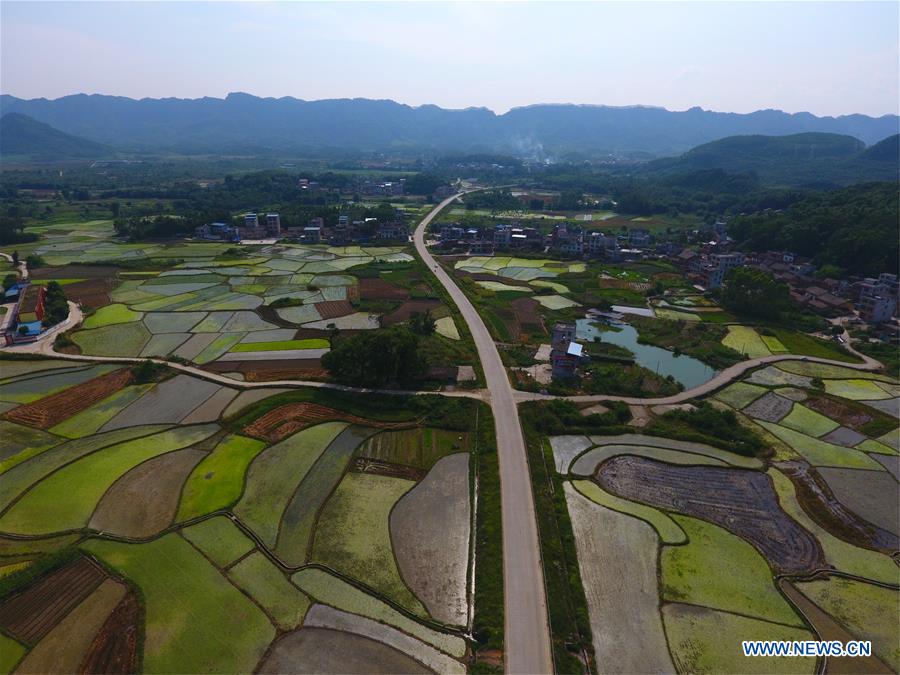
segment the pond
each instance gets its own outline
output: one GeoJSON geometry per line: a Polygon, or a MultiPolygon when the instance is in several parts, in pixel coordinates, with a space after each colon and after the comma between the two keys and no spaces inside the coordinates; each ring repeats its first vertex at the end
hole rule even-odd
{"type": "Polygon", "coordinates": [[[685,355],[677,356],[671,351],[650,345],[637,343],[638,333],[633,326],[626,324],[619,324],[613,327],[598,324],[588,319],[579,319],[577,323],[577,338],[589,341],[598,336],[602,341],[626,348],[634,354],[636,363],[663,376],[671,376],[688,390],[712,379],[718,372],[695,358],[685,355]]]}

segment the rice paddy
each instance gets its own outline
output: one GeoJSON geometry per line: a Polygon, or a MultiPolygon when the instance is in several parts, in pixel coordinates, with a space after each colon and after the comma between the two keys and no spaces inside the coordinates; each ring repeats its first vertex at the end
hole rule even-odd
{"type": "MultiPolygon", "coordinates": [[[[449,674],[466,672],[467,644],[459,634],[469,619],[470,518],[468,432],[419,427],[395,441],[368,446],[367,454],[391,458],[389,462],[360,454],[381,423],[320,406],[332,416],[354,418],[356,425],[326,420],[303,429],[288,430],[279,442],[245,436],[220,418],[231,405],[235,413],[279,390],[254,391],[237,402],[237,390],[181,375],[119,390],[130,395],[104,398],[52,426],[76,437],[70,439],[23,426],[55,440],[44,449],[33,440],[6,450],[7,471],[0,473],[0,579],[17,579],[43,556],[61,549],[77,556],[75,546],[97,558],[103,567],[81,556],[84,583],[75,579],[52,588],[54,573],[37,572],[46,603],[33,609],[48,628],[31,639],[15,642],[6,622],[22,613],[0,599],[1,648],[9,666],[75,671],[88,662],[92,672],[106,672],[114,661],[130,672],[265,672],[289,636],[325,631],[339,643],[359,639],[378,647],[367,654],[385,664],[430,664],[449,674]],[[313,565],[326,565],[344,576],[340,580],[318,570],[303,564],[308,555],[313,565]],[[293,576],[283,567],[282,554],[296,563],[293,576]],[[454,625],[453,632],[434,629],[438,624],[454,625]]],[[[15,395],[28,396],[24,382],[61,373],[20,367],[5,383],[15,395]]],[[[70,388],[87,386],[81,375],[69,379],[70,388]]]]}

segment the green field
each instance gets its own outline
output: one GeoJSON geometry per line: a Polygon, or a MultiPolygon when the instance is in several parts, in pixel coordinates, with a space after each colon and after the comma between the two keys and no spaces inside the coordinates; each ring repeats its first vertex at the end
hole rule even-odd
{"type": "Polygon", "coordinates": [[[742,354],[747,358],[754,358],[771,355],[771,353],[769,349],[763,341],[761,336],[752,328],[745,326],[728,326],[728,335],[722,339],[722,344],[742,354]]]}
{"type": "Polygon", "coordinates": [[[236,525],[226,516],[216,516],[181,530],[182,535],[196,547],[217,566],[224,568],[248,553],[255,547],[253,541],[240,531],[236,525]]]}
{"type": "Polygon", "coordinates": [[[91,315],[86,318],[82,326],[86,329],[92,329],[110,325],[127,323],[139,321],[143,318],[143,313],[130,310],[125,304],[112,304],[100,308],[91,315]]]}
{"type": "Polygon", "coordinates": [[[687,603],[746,615],[802,628],[803,622],[775,587],[772,573],[765,559],[749,544],[722,528],[697,519],[674,514],[673,518],[687,535],[690,542],[684,546],[668,546],[663,549],[660,560],[662,585],[661,592],[664,601],[687,603]]]}
{"type": "Polygon", "coordinates": [[[857,639],[871,641],[874,654],[896,671],[900,668],[900,632],[898,622],[891,620],[897,613],[899,599],[897,590],[882,587],[851,579],[833,578],[826,581],[798,583],[797,587],[820,607],[830,614],[857,639]]]}
{"type": "Polygon", "coordinates": [[[763,395],[767,392],[766,388],[743,382],[736,382],[720,390],[714,394],[714,398],[719,400],[737,409],[741,409],[763,395]]]}
{"type": "Polygon", "coordinates": [[[134,322],[109,325],[89,330],[76,331],[71,338],[81,349],[83,354],[95,356],[110,356],[137,357],[149,339],[151,335],[141,322],[134,322]]]}
{"type": "Polygon", "coordinates": [[[851,448],[847,448],[826,442],[780,425],[758,420],[757,423],[786,443],[814,465],[877,470],[885,470],[882,466],[860,451],[851,448]]]}
{"type": "Polygon", "coordinates": [[[146,627],[143,648],[143,667],[146,672],[236,673],[252,671],[276,635],[275,629],[262,611],[233,585],[189,543],[177,534],[169,534],[157,540],[142,544],[127,544],[91,539],[81,546],[138,586],[144,603],[146,627]]]}
{"type": "Polygon", "coordinates": [[[389,525],[390,512],[396,502],[416,484],[412,481],[371,474],[348,473],[326,503],[319,517],[312,552],[312,561],[321,563],[362,582],[413,612],[427,617],[427,612],[402,580],[394,558],[389,525]]]}
{"type": "Polygon", "coordinates": [[[247,468],[253,460],[265,447],[265,442],[235,434],[223,438],[211,453],[198,464],[185,483],[176,521],[182,521],[231,506],[240,498],[244,485],[244,480],[247,468]]]}
{"type": "Polygon", "coordinates": [[[280,630],[291,630],[300,625],[311,601],[289,581],[280,570],[261,553],[257,551],[246,557],[228,570],[228,576],[237,586],[246,592],[264,608],[274,620],[280,630]]]}
{"type": "Polygon", "coordinates": [[[230,352],[248,352],[303,349],[321,349],[329,347],[329,341],[325,339],[312,338],[312,339],[278,341],[268,342],[262,342],[240,343],[231,348],[230,352]]]}
{"type": "Polygon", "coordinates": [[[338,422],[330,422],[315,426],[297,433],[264,451],[251,463],[247,476],[244,494],[234,510],[236,515],[270,546],[274,545],[278,536],[279,524],[283,513],[300,482],[329,444],[348,425],[338,422]]]}
{"type": "Polygon", "coordinates": [[[744,640],[804,641],[815,639],[814,634],[807,630],[754,619],[732,613],[680,604],[668,604],[663,607],[663,618],[674,663],[679,673],[729,673],[745,675],[796,675],[816,672],[816,659],[812,657],[744,657],[739,644],[744,640]]]}
{"type": "Polygon", "coordinates": [[[809,436],[820,437],[832,431],[841,424],[817,412],[806,407],[799,403],[795,403],[790,413],[780,421],[780,424],[809,436]]]}
{"type": "Polygon", "coordinates": [[[47,534],[85,527],[97,503],[110,486],[128,470],[149,459],[203,440],[217,431],[219,426],[213,424],[182,428],[188,434],[170,431],[120,444],[90,455],[64,467],[46,478],[28,492],[8,511],[0,519],[0,530],[20,534],[47,534]]]}

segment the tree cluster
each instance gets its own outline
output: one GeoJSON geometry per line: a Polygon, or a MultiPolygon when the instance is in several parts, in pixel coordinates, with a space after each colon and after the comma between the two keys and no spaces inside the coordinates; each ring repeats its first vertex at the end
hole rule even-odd
{"type": "Polygon", "coordinates": [[[44,305],[45,314],[42,322],[44,326],[53,326],[65,320],[68,316],[69,309],[66,296],[62,286],[56,281],[48,281],[44,305]]]}
{"type": "Polygon", "coordinates": [[[338,336],[332,342],[332,349],[322,357],[322,366],[340,383],[360,387],[379,387],[410,382],[424,375],[426,364],[418,349],[418,336],[405,326],[399,325],[379,330],[364,331],[348,336],[338,336]]]}
{"type": "Polygon", "coordinates": [[[732,269],[726,278],[726,282],[719,298],[725,308],[737,314],[777,320],[781,314],[791,306],[788,286],[774,279],[772,275],[763,270],[746,267],[732,269]]]}

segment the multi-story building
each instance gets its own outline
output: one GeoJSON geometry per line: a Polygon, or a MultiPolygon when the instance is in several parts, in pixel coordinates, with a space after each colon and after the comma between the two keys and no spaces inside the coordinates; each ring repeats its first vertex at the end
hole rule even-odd
{"type": "Polygon", "coordinates": [[[280,237],[281,235],[281,228],[280,215],[277,213],[268,213],[266,216],[266,231],[269,236],[280,237]]]}

